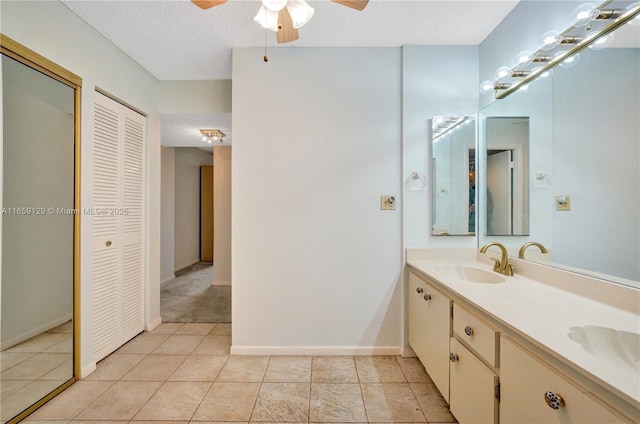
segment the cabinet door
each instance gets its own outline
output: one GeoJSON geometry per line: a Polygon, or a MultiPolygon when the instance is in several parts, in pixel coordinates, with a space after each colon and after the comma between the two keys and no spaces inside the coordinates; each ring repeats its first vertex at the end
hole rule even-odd
{"type": "Polygon", "coordinates": [[[583,395],[579,390],[547,366],[505,337],[501,337],[500,379],[501,383],[500,418],[501,423],[527,424],[578,423],[582,422],[583,395]],[[556,395],[556,401],[553,408],[547,404],[545,396],[549,392],[549,397],[556,395]]]}
{"type": "Polygon", "coordinates": [[[409,278],[409,343],[424,366],[428,374],[447,402],[449,401],[449,339],[451,335],[451,300],[432,286],[411,272],[409,278]]]}
{"type": "Polygon", "coordinates": [[[497,423],[498,401],[496,397],[496,388],[498,381],[497,375],[457,341],[451,338],[450,383],[450,410],[460,424],[474,423],[483,424],[497,423]]]}

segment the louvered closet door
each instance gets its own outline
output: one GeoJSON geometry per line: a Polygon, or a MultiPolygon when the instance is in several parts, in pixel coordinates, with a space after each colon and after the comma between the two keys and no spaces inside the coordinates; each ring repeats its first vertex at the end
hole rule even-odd
{"type": "Polygon", "coordinates": [[[145,127],[145,117],[96,92],[95,117],[94,171],[94,271],[93,286],[94,358],[97,362],[144,329],[144,180],[143,175],[145,127]]]}

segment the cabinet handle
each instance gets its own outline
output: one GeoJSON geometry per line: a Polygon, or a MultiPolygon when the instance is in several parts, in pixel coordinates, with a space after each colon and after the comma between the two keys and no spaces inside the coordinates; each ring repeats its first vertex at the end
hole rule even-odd
{"type": "Polygon", "coordinates": [[[458,355],[454,353],[450,353],[449,358],[452,363],[454,363],[458,361],[459,359],[458,355]]]}
{"type": "Polygon", "coordinates": [[[467,336],[472,336],[473,334],[473,328],[470,326],[465,326],[464,331],[467,336]]]}
{"type": "Polygon", "coordinates": [[[423,298],[426,302],[427,301],[431,300],[431,295],[427,293],[425,294],[424,294],[423,298]]]}
{"type": "Polygon", "coordinates": [[[560,408],[565,406],[565,404],[563,398],[558,394],[556,394],[550,391],[547,391],[544,395],[545,400],[548,406],[553,409],[557,410],[560,408]]]}
{"type": "Polygon", "coordinates": [[[417,293],[420,294],[423,292],[423,288],[421,287],[417,287],[416,290],[417,293]]]}
{"type": "Polygon", "coordinates": [[[105,243],[106,246],[109,247],[113,244],[112,243],[111,240],[107,240],[105,243]]]}

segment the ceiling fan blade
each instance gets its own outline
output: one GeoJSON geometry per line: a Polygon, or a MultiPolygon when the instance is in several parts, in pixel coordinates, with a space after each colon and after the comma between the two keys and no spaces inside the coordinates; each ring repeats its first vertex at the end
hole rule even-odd
{"type": "Polygon", "coordinates": [[[369,0],[330,0],[341,5],[353,8],[360,11],[364,9],[367,5],[369,0]]]}
{"type": "Polygon", "coordinates": [[[205,10],[225,3],[228,0],[192,0],[192,3],[201,8],[205,10]]]}
{"type": "Polygon", "coordinates": [[[299,34],[297,29],[293,27],[293,22],[289,12],[286,7],[281,9],[278,16],[278,30],[276,34],[276,38],[278,43],[286,43],[294,41],[299,38],[299,34]]]}

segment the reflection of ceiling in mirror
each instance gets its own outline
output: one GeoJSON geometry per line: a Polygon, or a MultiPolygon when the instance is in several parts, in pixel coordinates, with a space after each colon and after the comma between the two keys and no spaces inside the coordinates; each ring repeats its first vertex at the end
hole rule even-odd
{"type": "Polygon", "coordinates": [[[614,32],[615,36],[610,47],[621,48],[640,48],[640,27],[634,26],[627,24],[619,28],[614,32]]]}

